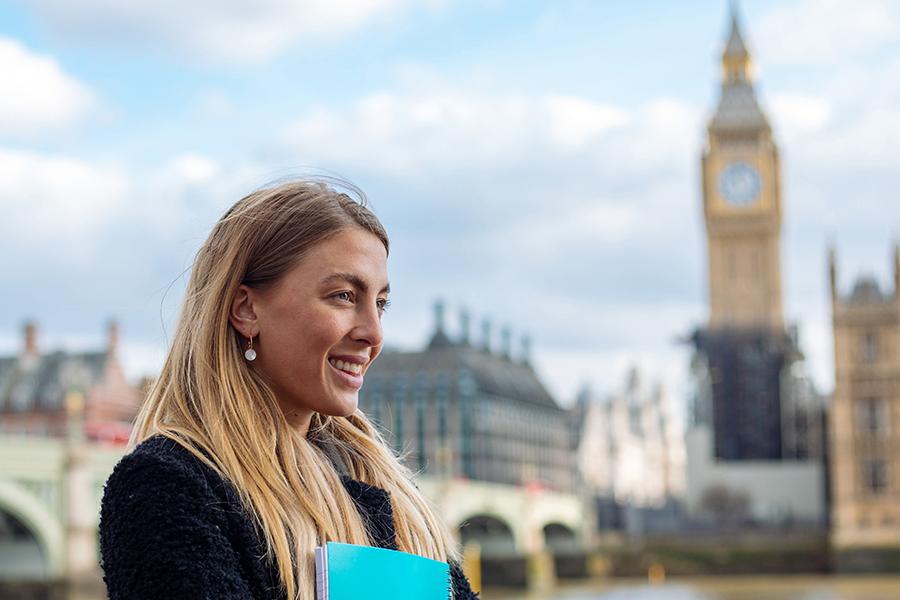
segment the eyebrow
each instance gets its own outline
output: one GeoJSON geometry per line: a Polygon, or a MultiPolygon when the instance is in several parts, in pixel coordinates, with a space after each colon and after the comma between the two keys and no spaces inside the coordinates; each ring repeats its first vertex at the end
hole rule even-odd
{"type": "MultiPolygon", "coordinates": [[[[321,282],[322,285],[325,285],[341,281],[349,283],[361,291],[366,292],[369,290],[369,286],[357,275],[350,273],[334,273],[324,278],[321,282]]],[[[388,284],[378,293],[390,293],[390,285],[388,284]]]]}

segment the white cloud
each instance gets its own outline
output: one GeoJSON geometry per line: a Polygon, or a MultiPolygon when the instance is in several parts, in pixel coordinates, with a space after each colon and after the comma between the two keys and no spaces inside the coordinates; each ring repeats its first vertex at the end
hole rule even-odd
{"type": "Polygon", "coordinates": [[[792,93],[774,93],[769,95],[767,103],[771,108],[773,127],[778,134],[778,138],[788,144],[803,143],[804,138],[821,131],[828,126],[833,114],[833,110],[829,101],[823,97],[792,93]]]}
{"type": "Polygon", "coordinates": [[[579,98],[554,95],[545,98],[546,110],[550,120],[550,135],[558,144],[579,147],[586,142],[612,128],[621,126],[626,124],[628,119],[626,112],[618,108],[602,105],[579,98]]]}
{"type": "Polygon", "coordinates": [[[519,157],[523,148],[531,145],[529,138],[534,135],[533,122],[546,114],[537,102],[520,95],[481,96],[448,90],[424,93],[399,93],[381,92],[368,95],[347,110],[320,108],[303,116],[289,126],[285,140],[293,152],[322,160],[361,164],[409,174],[424,167],[444,169],[448,166],[509,163],[519,157]]]}
{"type": "Polygon", "coordinates": [[[301,160],[312,159],[380,169],[415,179],[427,171],[432,174],[466,166],[479,167],[488,164],[495,168],[524,163],[543,156],[568,157],[577,149],[579,160],[592,159],[630,171],[654,169],[684,152],[685,142],[697,138],[696,111],[672,98],[657,98],[630,110],[582,98],[552,94],[531,96],[527,94],[474,92],[441,87],[423,91],[407,90],[372,93],[348,108],[315,108],[296,120],[286,130],[285,142],[290,152],[301,160]]]}
{"type": "Polygon", "coordinates": [[[208,157],[196,154],[185,154],[175,158],[168,168],[175,177],[187,183],[196,184],[207,182],[215,177],[219,172],[219,167],[217,163],[208,157]]]}
{"type": "Polygon", "coordinates": [[[765,63],[774,65],[783,63],[821,65],[837,60],[850,59],[896,39],[900,29],[900,6],[894,0],[858,0],[850,4],[842,0],[804,0],[796,3],[780,5],[761,18],[758,25],[754,24],[753,29],[758,32],[756,44],[765,63]]]}
{"type": "Polygon", "coordinates": [[[33,4],[44,19],[55,29],[68,35],[163,47],[204,60],[233,60],[252,63],[271,58],[300,40],[332,40],[359,30],[373,21],[389,18],[416,4],[437,5],[441,0],[343,0],[336,2],[325,0],[197,0],[189,2],[174,0],[132,0],[125,2],[106,0],[82,0],[76,3],[65,0],[34,0],[33,4]]]}
{"type": "Polygon", "coordinates": [[[887,173],[896,171],[900,166],[900,109],[897,102],[900,97],[900,60],[892,56],[886,60],[875,59],[854,65],[837,65],[807,91],[802,94],[791,92],[775,92],[762,100],[770,100],[776,136],[785,141],[785,146],[796,160],[797,172],[819,170],[823,172],[847,174],[877,170],[887,173]]]}
{"type": "Polygon", "coordinates": [[[58,130],[71,126],[87,113],[95,103],[94,95],[86,86],[64,72],[56,60],[51,57],[33,53],[16,40],[0,37],[0,70],[3,80],[3,91],[0,95],[0,136],[17,137],[58,130]]]}
{"type": "Polygon", "coordinates": [[[0,205],[5,216],[0,227],[7,238],[27,237],[30,241],[85,239],[114,220],[128,188],[128,178],[121,168],[111,164],[93,164],[66,156],[50,155],[0,148],[0,205]]]}

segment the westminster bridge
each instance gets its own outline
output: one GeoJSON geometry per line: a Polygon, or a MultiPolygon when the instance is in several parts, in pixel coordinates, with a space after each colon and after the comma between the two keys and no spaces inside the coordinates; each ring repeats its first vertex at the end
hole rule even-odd
{"type": "MultiPolygon", "coordinates": [[[[0,433],[0,580],[65,581],[99,579],[98,521],[104,482],[125,452],[122,446],[69,438],[54,438],[0,433]]],[[[544,557],[555,552],[571,552],[584,547],[588,527],[584,505],[576,496],[538,488],[512,486],[467,480],[420,477],[416,484],[435,504],[445,520],[453,525],[464,543],[480,549],[481,560],[512,557],[544,557]]]]}

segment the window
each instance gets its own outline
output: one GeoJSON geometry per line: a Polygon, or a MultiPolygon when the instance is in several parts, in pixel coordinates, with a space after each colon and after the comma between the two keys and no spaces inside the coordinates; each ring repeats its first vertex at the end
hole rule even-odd
{"type": "Polygon", "coordinates": [[[877,336],[873,333],[865,333],[860,340],[860,351],[861,361],[865,363],[872,363],[876,361],[878,357],[878,351],[877,336]]]}
{"type": "Polygon", "coordinates": [[[881,438],[886,437],[889,432],[890,417],[888,403],[884,398],[867,397],[860,400],[857,405],[856,417],[857,421],[857,430],[861,435],[877,437],[881,438]]]}
{"type": "Polygon", "coordinates": [[[862,483],[864,492],[871,495],[881,495],[888,491],[888,475],[887,464],[884,459],[877,458],[863,460],[862,465],[862,483]]]}
{"type": "Polygon", "coordinates": [[[33,409],[33,400],[34,386],[31,381],[23,381],[13,388],[10,398],[11,402],[11,408],[16,411],[25,411],[33,409]]]}

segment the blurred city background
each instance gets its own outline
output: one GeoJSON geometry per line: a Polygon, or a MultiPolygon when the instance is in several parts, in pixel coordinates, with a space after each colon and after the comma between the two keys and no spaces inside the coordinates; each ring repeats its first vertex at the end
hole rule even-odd
{"type": "Polygon", "coordinates": [[[887,0],[704,0],[623,2],[494,0],[200,1],[13,0],[0,5],[0,249],[3,255],[0,336],[0,598],[103,598],[96,526],[104,481],[124,452],[131,421],[162,362],[194,253],[221,212],[255,187],[289,176],[339,175],[361,186],[391,235],[392,306],[383,318],[388,347],[369,372],[359,403],[418,474],[418,484],[460,535],[468,576],[484,598],[864,600],[900,598],[900,254],[898,242],[900,165],[900,4],[887,0]]]}

